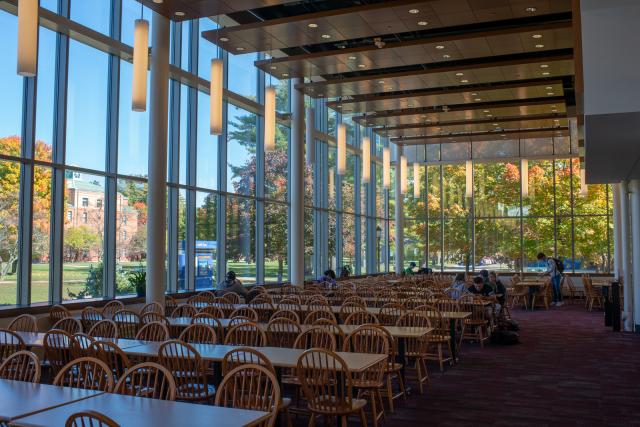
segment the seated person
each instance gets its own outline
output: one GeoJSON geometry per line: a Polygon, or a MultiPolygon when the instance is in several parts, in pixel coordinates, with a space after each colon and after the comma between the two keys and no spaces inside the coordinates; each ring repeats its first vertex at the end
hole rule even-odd
{"type": "Polygon", "coordinates": [[[460,299],[461,296],[467,292],[467,285],[465,279],[465,273],[458,273],[455,278],[454,282],[452,284],[445,292],[450,298],[455,299],[460,299]]]}
{"type": "Polygon", "coordinates": [[[489,282],[489,274],[488,270],[484,269],[483,269],[479,272],[479,276],[482,277],[483,280],[485,284],[488,284],[489,282]]]}
{"type": "Polygon", "coordinates": [[[248,294],[248,291],[236,277],[236,273],[233,271],[228,271],[227,275],[225,280],[219,284],[218,289],[223,293],[231,292],[241,296],[246,299],[248,294]]]}
{"type": "Polygon", "coordinates": [[[416,267],[417,267],[415,262],[410,262],[409,267],[405,269],[404,273],[405,272],[407,274],[411,274],[411,275],[415,273],[415,271],[416,267]]]}
{"type": "Polygon", "coordinates": [[[330,287],[332,287],[336,285],[336,276],[335,272],[331,269],[327,269],[323,274],[318,280],[319,283],[324,283],[330,287]]]}
{"type": "Polygon", "coordinates": [[[483,276],[476,276],[473,280],[473,286],[469,287],[468,292],[472,293],[472,294],[481,296],[486,297],[494,295],[493,288],[484,282],[483,276]]]}
{"type": "Polygon", "coordinates": [[[500,305],[504,305],[506,298],[507,293],[506,288],[502,282],[497,279],[497,275],[495,271],[489,272],[489,284],[493,289],[496,295],[496,299],[500,305]]]}

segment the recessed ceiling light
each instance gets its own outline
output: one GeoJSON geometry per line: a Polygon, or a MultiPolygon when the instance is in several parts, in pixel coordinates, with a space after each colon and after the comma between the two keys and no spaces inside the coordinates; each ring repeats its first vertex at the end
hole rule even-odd
{"type": "Polygon", "coordinates": [[[376,83],[380,84],[382,84],[386,83],[382,80],[381,80],[376,83]]]}
{"type": "Polygon", "coordinates": [[[337,108],[340,109],[343,107],[340,105],[338,105],[337,108]]]}
{"type": "Polygon", "coordinates": [[[408,12],[411,14],[418,14],[420,12],[419,9],[410,9],[408,12]]]}
{"type": "Polygon", "coordinates": [[[366,65],[364,64],[358,64],[358,68],[366,68],[366,65]]]}
{"type": "Polygon", "coordinates": [[[552,92],[548,92],[547,94],[548,96],[552,96],[555,94],[552,92]]]}
{"type": "Polygon", "coordinates": [[[387,85],[386,90],[392,90],[393,89],[392,86],[388,86],[387,85]]]}
{"type": "Polygon", "coordinates": [[[227,42],[230,40],[226,37],[221,37],[219,40],[222,42],[227,42]]]}
{"type": "Polygon", "coordinates": [[[448,54],[444,54],[443,57],[445,59],[449,59],[451,56],[448,54]]]}
{"type": "Polygon", "coordinates": [[[163,0],[153,0],[154,3],[158,4],[162,4],[163,2],[163,0]]]}
{"type": "Polygon", "coordinates": [[[273,65],[271,66],[270,67],[271,70],[276,70],[277,68],[278,67],[273,65]]]}
{"type": "Polygon", "coordinates": [[[427,26],[428,24],[428,22],[426,21],[419,21],[417,24],[420,26],[427,26]]]}
{"type": "Polygon", "coordinates": [[[413,108],[413,104],[408,104],[407,107],[409,108],[413,108]]]}
{"type": "Polygon", "coordinates": [[[237,47],[236,50],[239,51],[243,51],[246,49],[243,47],[237,47]]]}
{"type": "Polygon", "coordinates": [[[468,83],[468,80],[467,79],[463,79],[459,81],[462,83],[468,83]]]}
{"type": "Polygon", "coordinates": [[[325,39],[327,39],[331,38],[331,35],[327,34],[322,34],[321,37],[325,39]]]}
{"type": "Polygon", "coordinates": [[[554,113],[558,112],[557,111],[557,109],[552,109],[551,111],[554,113]]]}
{"type": "Polygon", "coordinates": [[[550,73],[545,71],[546,72],[542,72],[543,77],[544,76],[546,76],[550,75],[550,73]]]}
{"type": "Polygon", "coordinates": [[[340,49],[344,49],[347,47],[344,45],[339,45],[338,48],[340,49]]]}
{"type": "Polygon", "coordinates": [[[541,63],[540,68],[547,68],[550,66],[547,64],[542,64],[541,63]]]}
{"type": "Polygon", "coordinates": [[[441,50],[445,48],[445,46],[443,45],[438,45],[436,46],[435,47],[435,48],[441,50]]]}
{"type": "Polygon", "coordinates": [[[179,11],[177,11],[176,10],[175,15],[181,17],[185,16],[185,12],[179,11]]]}
{"type": "Polygon", "coordinates": [[[490,114],[485,115],[490,118],[493,117],[493,116],[494,115],[490,114]]]}
{"type": "Polygon", "coordinates": [[[317,28],[318,26],[318,24],[314,23],[309,23],[308,26],[310,28],[317,28]]]}
{"type": "Polygon", "coordinates": [[[498,123],[494,123],[491,125],[495,126],[499,126],[499,124],[498,123]]]}
{"type": "Polygon", "coordinates": [[[348,59],[350,60],[354,60],[357,58],[354,56],[349,56],[348,59]]]}
{"type": "Polygon", "coordinates": [[[483,110],[484,113],[488,113],[491,111],[487,110],[483,110]]]}
{"type": "Polygon", "coordinates": [[[289,77],[289,74],[288,73],[284,73],[283,72],[282,77],[289,77]]]}
{"type": "Polygon", "coordinates": [[[527,7],[525,10],[526,12],[533,13],[537,11],[537,8],[535,7],[527,7]]]}
{"type": "Polygon", "coordinates": [[[480,101],[483,99],[479,98],[475,98],[475,101],[480,101]]]}
{"type": "Polygon", "coordinates": [[[425,115],[421,115],[421,118],[425,118],[428,116],[425,115]]]}
{"type": "Polygon", "coordinates": [[[455,75],[459,77],[465,75],[461,72],[456,73],[455,75]]]}
{"type": "Polygon", "coordinates": [[[474,97],[478,95],[478,94],[474,92],[475,93],[471,93],[471,96],[475,96],[474,97]]]}
{"type": "Polygon", "coordinates": [[[503,138],[507,136],[505,134],[501,134],[501,138],[502,136],[503,138]]]}
{"type": "Polygon", "coordinates": [[[544,48],[544,45],[542,44],[537,44],[536,43],[535,48],[544,48]]]}
{"type": "Polygon", "coordinates": [[[532,38],[537,39],[543,38],[542,37],[542,35],[540,34],[534,34],[533,33],[532,38]]]}

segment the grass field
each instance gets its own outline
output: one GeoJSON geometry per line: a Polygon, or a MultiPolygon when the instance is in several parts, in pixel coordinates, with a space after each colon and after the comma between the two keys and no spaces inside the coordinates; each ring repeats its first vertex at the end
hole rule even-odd
{"type": "MultiPolygon", "coordinates": [[[[68,299],[69,292],[77,293],[84,288],[84,283],[88,275],[90,266],[95,266],[99,263],[76,262],[78,263],[65,263],[63,267],[63,298],[68,299]]],[[[31,302],[48,302],[49,280],[49,264],[33,264],[32,272],[31,302]]],[[[241,281],[246,284],[252,284],[256,282],[256,264],[238,263],[229,262],[227,270],[234,270],[241,281]]],[[[0,286],[0,304],[16,304],[16,275],[5,276],[0,286]]],[[[277,282],[278,262],[265,262],[265,281],[272,283],[277,282]]],[[[140,262],[118,263],[126,268],[138,267],[140,262]]],[[[287,268],[285,264],[282,281],[287,281],[287,268]]]]}

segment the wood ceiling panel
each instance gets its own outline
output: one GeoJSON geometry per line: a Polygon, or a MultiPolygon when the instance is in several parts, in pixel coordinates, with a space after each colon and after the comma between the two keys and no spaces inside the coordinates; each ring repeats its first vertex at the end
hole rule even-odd
{"type": "Polygon", "coordinates": [[[481,133],[470,135],[461,135],[441,137],[436,137],[426,138],[422,137],[401,139],[392,139],[391,142],[400,145],[426,145],[435,144],[458,143],[464,143],[486,141],[508,140],[519,139],[536,139],[561,138],[570,136],[568,128],[555,128],[553,129],[540,129],[533,131],[522,131],[518,130],[512,131],[507,131],[500,133],[493,132],[481,133]]]}
{"type": "Polygon", "coordinates": [[[166,17],[175,21],[182,21],[243,11],[257,9],[265,7],[281,5],[294,2],[299,0],[165,0],[159,4],[151,0],[137,0],[146,6],[158,13],[166,17]],[[176,12],[180,12],[185,15],[176,15],[176,12]]]}

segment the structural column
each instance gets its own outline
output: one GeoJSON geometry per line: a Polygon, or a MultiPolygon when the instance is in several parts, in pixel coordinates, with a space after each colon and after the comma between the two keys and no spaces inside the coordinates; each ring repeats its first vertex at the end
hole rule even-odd
{"type": "MultiPolygon", "coordinates": [[[[640,331],[640,301],[640,263],[637,259],[638,254],[640,254],[640,180],[635,179],[630,181],[630,189],[631,197],[630,202],[632,249],[633,258],[630,257],[626,258],[625,266],[631,264],[632,270],[632,281],[627,282],[625,277],[624,295],[626,316],[625,323],[625,330],[631,331],[633,330],[640,331]]],[[[626,254],[629,255],[629,250],[626,254]]]]}
{"type": "Polygon", "coordinates": [[[147,230],[147,256],[146,301],[164,303],[165,281],[166,218],[167,214],[166,204],[167,150],[168,85],[169,75],[169,19],[153,12],[152,33],[152,52],[150,60],[150,93],[148,105],[149,111],[148,177],[148,186],[147,205],[148,209],[147,230]]]}
{"type": "Polygon", "coordinates": [[[400,159],[403,154],[403,147],[400,145],[395,145],[396,171],[395,178],[395,270],[396,274],[401,274],[404,269],[404,262],[403,258],[404,254],[404,218],[403,205],[404,197],[401,191],[401,182],[400,159]]]}
{"type": "Polygon", "coordinates": [[[614,254],[614,275],[617,279],[623,276],[623,270],[622,265],[623,261],[622,254],[622,241],[623,241],[620,222],[621,220],[620,210],[621,206],[620,199],[620,184],[615,184],[612,186],[613,198],[613,228],[614,254]]]}
{"type": "Polygon", "coordinates": [[[304,154],[305,146],[304,136],[305,132],[305,116],[304,95],[294,87],[303,81],[298,78],[292,80],[292,89],[291,100],[292,104],[290,162],[290,232],[291,252],[290,256],[291,264],[291,284],[302,287],[304,283],[304,176],[305,158],[304,154]]]}
{"type": "Polygon", "coordinates": [[[631,330],[633,323],[632,321],[633,313],[632,299],[628,298],[630,292],[633,286],[631,278],[630,247],[629,243],[630,233],[629,214],[628,191],[628,185],[626,181],[622,181],[618,186],[619,209],[620,223],[620,234],[621,240],[620,244],[621,250],[620,249],[621,258],[619,271],[623,281],[625,300],[624,312],[625,324],[625,330],[631,330]]]}

